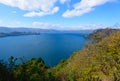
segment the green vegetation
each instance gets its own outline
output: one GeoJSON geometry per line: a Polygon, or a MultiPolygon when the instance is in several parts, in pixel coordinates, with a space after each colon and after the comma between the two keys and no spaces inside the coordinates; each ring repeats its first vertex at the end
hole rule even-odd
{"type": "Polygon", "coordinates": [[[119,29],[113,29],[108,28],[104,29],[101,29],[93,31],[94,32],[85,37],[91,39],[91,41],[95,43],[99,42],[104,38],[109,36],[113,33],[119,31],[120,31],[119,29]]]}
{"type": "Polygon", "coordinates": [[[0,63],[0,81],[53,81],[54,77],[53,79],[51,75],[50,74],[50,73],[47,72],[48,67],[44,64],[44,61],[40,58],[34,58],[26,62],[25,63],[24,58],[22,58],[20,59],[22,63],[23,64],[17,65],[15,65],[15,63],[17,60],[18,59],[11,56],[9,60],[9,62],[10,63],[6,64],[2,61],[0,63]]]}
{"type": "MultiPolygon", "coordinates": [[[[62,68],[57,67],[59,66],[59,65],[53,68],[53,71],[56,70],[55,75],[55,77],[61,81],[72,81],[69,78],[70,74],[71,75],[75,77],[75,80],[73,81],[120,81],[120,31],[115,31],[117,32],[112,33],[109,35],[100,39],[100,41],[97,39],[93,39],[98,41],[98,42],[93,44],[90,43],[85,46],[82,50],[75,53],[74,56],[70,57],[67,61],[66,65],[62,68]],[[71,72],[74,72],[72,75],[71,72]]],[[[101,33],[104,34],[106,33],[105,30],[101,30],[101,33]]],[[[93,34],[94,36],[94,33],[93,34]]]]}
{"type": "Polygon", "coordinates": [[[74,53],[71,57],[66,60],[62,60],[57,66],[50,68],[49,68],[45,65],[43,60],[40,58],[34,58],[26,62],[25,63],[23,58],[22,60],[21,58],[22,64],[18,65],[15,65],[15,63],[17,59],[13,57],[11,57],[8,64],[7,64],[2,61],[0,61],[0,81],[120,81],[120,30],[108,29],[103,29],[101,30],[93,32],[90,36],[89,36],[91,40],[90,40],[91,42],[86,44],[83,49],[79,51],[74,53]]]}

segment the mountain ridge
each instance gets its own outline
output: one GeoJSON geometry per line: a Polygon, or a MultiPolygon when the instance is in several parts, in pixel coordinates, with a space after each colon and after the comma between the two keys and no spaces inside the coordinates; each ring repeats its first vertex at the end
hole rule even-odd
{"type": "Polygon", "coordinates": [[[93,30],[59,30],[51,29],[47,29],[33,28],[27,28],[23,27],[15,28],[4,27],[0,27],[0,32],[4,33],[17,32],[15,31],[20,32],[31,32],[44,33],[78,33],[87,34],[92,33],[93,30]]]}

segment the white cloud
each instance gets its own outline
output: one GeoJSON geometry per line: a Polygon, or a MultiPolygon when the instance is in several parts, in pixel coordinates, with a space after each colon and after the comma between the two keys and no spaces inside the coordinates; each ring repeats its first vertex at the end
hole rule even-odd
{"type": "Polygon", "coordinates": [[[72,11],[68,10],[61,16],[68,18],[70,18],[76,16],[80,16],[93,10],[95,9],[92,8],[84,8],[86,9],[76,10],[70,10],[72,11]]]}
{"type": "Polygon", "coordinates": [[[53,29],[62,30],[80,30],[93,29],[97,29],[104,28],[109,27],[101,24],[91,24],[83,25],[69,26],[65,26],[58,24],[49,23],[45,22],[33,22],[32,25],[34,28],[49,29],[53,29]]]}
{"type": "Polygon", "coordinates": [[[88,29],[92,30],[104,28],[108,27],[107,26],[100,24],[91,24],[81,25],[83,24],[79,25],[69,26],[63,26],[61,27],[63,31],[64,30],[90,30],[88,29]]]}
{"type": "Polygon", "coordinates": [[[29,13],[27,13],[23,16],[30,16],[28,17],[35,16],[40,16],[52,14],[56,13],[59,9],[59,8],[55,6],[55,3],[59,0],[0,0],[0,4],[1,3],[5,5],[7,5],[12,7],[16,7],[22,10],[29,11],[29,13]],[[38,14],[43,14],[41,15],[37,15],[38,14]],[[35,15],[33,15],[34,13],[35,15]]]}
{"type": "Polygon", "coordinates": [[[68,18],[76,16],[80,16],[93,10],[94,10],[95,7],[106,3],[109,2],[116,1],[114,0],[79,0],[81,1],[73,5],[74,9],[72,10],[68,10],[64,13],[63,14],[62,16],[68,18]]]}
{"type": "Polygon", "coordinates": [[[12,23],[7,24],[6,27],[13,27],[11,28],[20,27],[24,27],[24,23],[20,22],[22,21],[13,20],[12,23]]]}
{"type": "Polygon", "coordinates": [[[4,21],[0,20],[0,24],[4,21]]]}
{"type": "Polygon", "coordinates": [[[60,3],[64,4],[65,2],[69,2],[71,0],[60,0],[60,3]]]}
{"type": "MultiPolygon", "coordinates": [[[[58,12],[60,8],[59,7],[61,6],[56,6],[57,1],[58,2],[62,4],[67,3],[69,9],[69,6],[72,6],[68,4],[70,3],[69,2],[72,0],[0,0],[0,3],[8,6],[15,7],[16,7],[22,10],[26,11],[28,12],[23,15],[24,16],[29,17],[38,16],[42,16],[54,14],[58,12]]],[[[80,0],[79,2],[73,5],[73,9],[71,10],[67,9],[62,15],[62,16],[67,18],[76,16],[80,16],[91,11],[95,9],[95,7],[106,3],[108,2],[115,1],[117,0],[80,0]]],[[[16,13],[15,11],[12,13],[16,13]]]]}
{"type": "Polygon", "coordinates": [[[59,8],[60,7],[54,7],[52,11],[43,12],[45,11],[38,12],[35,12],[35,11],[24,14],[25,17],[30,17],[39,16],[43,16],[53,14],[57,12],[58,12],[59,8]]]}
{"type": "Polygon", "coordinates": [[[93,29],[94,30],[95,29],[106,28],[107,26],[100,24],[87,24],[85,25],[81,25],[75,26],[75,29],[83,29],[81,30],[89,29],[93,29]]]}
{"type": "Polygon", "coordinates": [[[61,26],[59,24],[55,24],[44,22],[34,22],[32,23],[33,27],[37,28],[46,29],[57,29],[61,26]]]}

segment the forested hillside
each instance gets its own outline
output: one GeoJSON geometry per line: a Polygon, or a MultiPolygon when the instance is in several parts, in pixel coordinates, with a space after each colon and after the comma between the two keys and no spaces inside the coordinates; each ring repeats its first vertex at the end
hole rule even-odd
{"type": "Polygon", "coordinates": [[[77,52],[76,52],[67,60],[59,64],[55,67],[52,69],[54,73],[54,76],[58,79],[56,80],[65,81],[120,81],[120,31],[116,30],[117,31],[109,29],[105,29],[98,32],[98,33],[96,32],[91,34],[91,35],[94,39],[94,41],[93,40],[93,38],[91,41],[96,43],[89,43],[85,45],[85,47],[81,50],[77,52]],[[99,39],[96,39],[95,37],[99,37],[99,39]],[[111,33],[109,32],[112,31],[111,33]],[[96,36],[94,37],[95,34],[96,36]]]}
{"type": "Polygon", "coordinates": [[[83,49],[76,52],[66,60],[62,60],[57,66],[50,68],[47,67],[42,59],[31,59],[30,61],[26,62],[25,62],[21,58],[22,64],[18,65],[15,65],[15,63],[18,59],[11,57],[9,63],[7,64],[2,61],[0,63],[0,81],[120,81],[120,30],[108,29],[101,29],[103,30],[96,31],[92,33],[89,37],[90,38],[90,42],[85,45],[83,49]]]}

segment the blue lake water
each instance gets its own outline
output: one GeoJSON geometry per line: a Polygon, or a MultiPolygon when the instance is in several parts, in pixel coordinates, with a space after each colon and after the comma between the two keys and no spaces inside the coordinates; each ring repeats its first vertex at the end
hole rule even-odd
{"type": "Polygon", "coordinates": [[[35,35],[19,36],[12,36],[0,38],[0,59],[2,59],[6,60],[11,56],[18,57],[16,58],[23,57],[23,55],[26,59],[27,60],[33,58],[37,58],[41,57],[45,62],[48,66],[53,66],[59,63],[62,59],[66,59],[67,58],[74,52],[82,48],[84,44],[85,44],[87,40],[83,38],[81,34],[43,34],[39,35],[35,35]]]}

